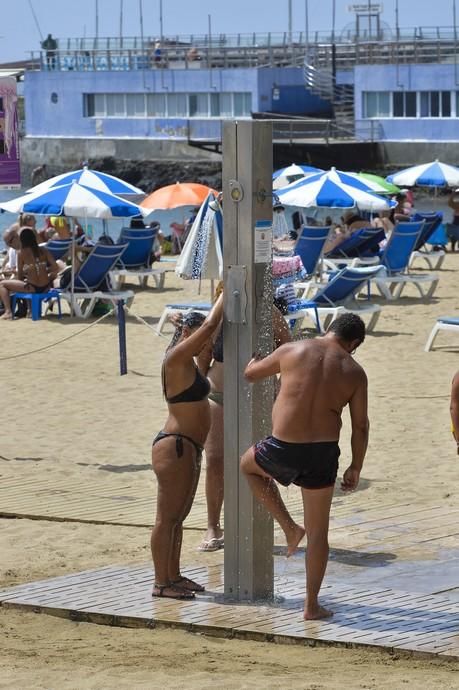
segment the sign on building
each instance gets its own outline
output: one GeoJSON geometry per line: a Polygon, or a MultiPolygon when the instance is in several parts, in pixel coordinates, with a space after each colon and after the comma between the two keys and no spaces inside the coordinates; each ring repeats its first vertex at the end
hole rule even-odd
{"type": "Polygon", "coordinates": [[[19,148],[17,101],[17,87],[15,78],[11,77],[0,77],[0,190],[16,189],[20,189],[20,171],[19,148]]]}

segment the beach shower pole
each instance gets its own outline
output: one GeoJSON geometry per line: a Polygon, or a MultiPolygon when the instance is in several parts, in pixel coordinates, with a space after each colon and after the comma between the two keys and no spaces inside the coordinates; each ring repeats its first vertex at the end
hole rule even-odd
{"type": "Polygon", "coordinates": [[[250,386],[243,377],[243,370],[254,352],[269,353],[272,349],[272,122],[255,120],[229,121],[223,123],[223,183],[225,316],[224,321],[224,426],[225,500],[224,517],[225,521],[224,582],[225,598],[235,600],[273,599],[273,520],[254,498],[239,468],[240,457],[253,443],[270,433],[273,396],[272,380],[250,386]]]}

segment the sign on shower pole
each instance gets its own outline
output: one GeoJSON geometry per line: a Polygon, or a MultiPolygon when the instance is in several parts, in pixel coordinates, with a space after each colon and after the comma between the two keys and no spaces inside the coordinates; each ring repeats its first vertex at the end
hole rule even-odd
{"type": "Polygon", "coordinates": [[[250,385],[243,377],[244,368],[255,351],[267,355],[272,349],[272,128],[271,121],[225,121],[223,132],[223,187],[225,312],[224,329],[224,403],[225,521],[224,580],[225,598],[239,600],[270,600],[273,596],[273,527],[271,517],[254,499],[245,478],[239,470],[240,456],[256,441],[270,433],[273,387],[270,381],[250,385]]]}

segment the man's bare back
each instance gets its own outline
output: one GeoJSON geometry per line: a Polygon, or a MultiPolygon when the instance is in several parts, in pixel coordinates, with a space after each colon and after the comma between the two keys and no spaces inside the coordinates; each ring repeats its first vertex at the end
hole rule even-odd
{"type": "Polygon", "coordinates": [[[300,443],[324,441],[335,441],[339,439],[342,409],[349,403],[359,387],[366,382],[365,373],[359,364],[333,339],[319,338],[285,345],[278,350],[281,379],[281,387],[272,411],[273,436],[283,440],[294,443],[300,443]]]}

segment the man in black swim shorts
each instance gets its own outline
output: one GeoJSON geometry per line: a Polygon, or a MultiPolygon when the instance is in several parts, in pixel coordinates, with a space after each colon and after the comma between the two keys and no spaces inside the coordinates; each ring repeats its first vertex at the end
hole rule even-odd
{"type": "Polygon", "coordinates": [[[241,460],[241,468],[248,480],[253,493],[279,523],[286,536],[288,557],[293,554],[306,533],[307,535],[306,592],[304,619],[328,618],[332,613],[318,604],[318,596],[328,562],[328,538],[329,516],[340,452],[338,445],[343,407],[349,404],[352,429],[351,445],[352,461],[344,473],[341,488],[347,492],[357,488],[368,442],[369,426],[367,411],[367,378],[361,366],[354,361],[352,354],[365,339],[365,325],[358,315],[346,313],[335,319],[324,337],[284,344],[265,359],[252,359],[246,367],[245,376],[251,383],[281,373],[281,386],[272,411],[272,435],[257,443],[245,453],[241,460]],[[301,487],[304,507],[304,527],[294,522],[281,498],[274,479],[285,487],[292,483],[301,487]]]}

